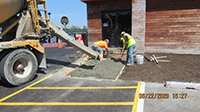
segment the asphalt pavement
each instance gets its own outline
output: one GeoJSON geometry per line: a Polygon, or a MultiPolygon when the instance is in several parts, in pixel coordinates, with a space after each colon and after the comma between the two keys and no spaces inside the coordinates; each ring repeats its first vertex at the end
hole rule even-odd
{"type": "Polygon", "coordinates": [[[71,63],[73,63],[76,59],[82,55],[82,53],[71,47],[66,45],[61,48],[53,47],[49,48],[51,47],[45,48],[45,49],[47,57],[47,69],[39,69],[36,75],[33,80],[25,84],[18,87],[14,87],[5,83],[1,80],[0,81],[0,94],[1,92],[0,98],[2,98],[25,87],[38,80],[43,79],[41,78],[48,76],[46,75],[52,74],[58,71],[59,70],[64,67],[73,66],[71,63]]]}
{"type": "Polygon", "coordinates": [[[54,48],[46,48],[48,68],[39,70],[35,78],[30,82],[19,87],[13,87],[0,82],[0,94],[1,92],[0,101],[0,112],[47,112],[53,112],[57,111],[62,112],[108,112],[132,112],[136,111],[139,97],[139,93],[140,87],[139,83],[135,82],[128,82],[111,80],[107,80],[103,79],[101,80],[90,78],[73,78],[66,75],[77,67],[84,62],[84,58],[80,58],[75,63],[74,61],[82,54],[70,47],[68,48],[60,48],[62,49],[54,48]]]}
{"type": "Polygon", "coordinates": [[[6,85],[0,81],[0,112],[199,112],[200,108],[199,106],[200,102],[200,90],[183,89],[169,88],[164,87],[164,84],[158,83],[152,83],[133,81],[111,80],[102,79],[86,78],[80,78],[65,76],[70,72],[84,62],[84,58],[80,58],[75,62],[73,62],[76,57],[81,53],[76,51],[71,48],[64,48],[60,49],[55,48],[51,49],[47,49],[47,58],[48,66],[47,70],[39,70],[34,80],[26,84],[19,87],[14,87],[6,85]],[[57,50],[60,53],[56,53],[57,50]],[[49,56],[48,52],[51,52],[49,56]]]}
{"type": "Polygon", "coordinates": [[[74,78],[65,76],[65,73],[70,71],[74,69],[73,67],[69,68],[70,67],[64,67],[55,73],[48,75],[45,77],[26,86],[26,87],[22,88],[17,91],[7,95],[7,96],[0,99],[0,108],[1,112],[13,112],[11,111],[20,112],[26,110],[26,112],[53,112],[57,111],[62,112],[135,112],[137,108],[137,104],[139,97],[140,83],[134,82],[129,82],[110,80],[105,80],[78,78],[74,78]]]}

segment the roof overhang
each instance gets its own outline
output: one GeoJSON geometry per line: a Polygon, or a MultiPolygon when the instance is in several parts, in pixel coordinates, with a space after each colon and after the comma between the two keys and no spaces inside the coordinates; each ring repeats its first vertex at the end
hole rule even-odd
{"type": "Polygon", "coordinates": [[[107,1],[111,1],[109,0],[79,0],[86,3],[89,2],[96,2],[107,1]]]}

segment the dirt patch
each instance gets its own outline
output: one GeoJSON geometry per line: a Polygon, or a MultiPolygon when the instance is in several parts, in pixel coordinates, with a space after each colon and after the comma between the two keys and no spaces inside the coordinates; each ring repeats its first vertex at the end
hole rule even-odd
{"type": "MultiPolygon", "coordinates": [[[[200,81],[200,55],[188,55],[170,54],[155,54],[155,56],[167,56],[167,58],[166,59],[172,61],[169,63],[159,63],[159,66],[157,66],[153,63],[146,60],[145,61],[143,65],[139,65],[135,64],[134,66],[126,66],[120,78],[121,80],[125,80],[129,81],[132,80],[139,81],[154,82],[158,82],[163,83],[166,81],[176,80],[187,81],[200,81]]],[[[147,55],[151,55],[153,54],[149,54],[147,55]]]]}
{"type": "Polygon", "coordinates": [[[105,60],[101,62],[97,60],[91,60],[85,64],[81,66],[75,71],[70,75],[73,77],[92,77],[100,79],[114,79],[116,78],[123,67],[125,65],[122,62],[114,59],[108,58],[110,59],[105,60]]]}

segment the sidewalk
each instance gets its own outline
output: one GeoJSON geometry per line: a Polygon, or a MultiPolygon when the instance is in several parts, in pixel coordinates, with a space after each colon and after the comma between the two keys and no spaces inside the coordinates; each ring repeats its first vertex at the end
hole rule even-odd
{"type": "Polygon", "coordinates": [[[199,103],[200,105],[200,92],[199,90],[183,89],[168,88],[164,87],[164,84],[158,83],[145,83],[145,94],[152,93],[165,93],[169,94],[169,99],[148,99],[148,98],[144,100],[144,112],[199,112],[200,108],[199,103]],[[178,99],[176,99],[177,97],[175,96],[177,92],[178,96],[178,99]],[[174,93],[174,97],[173,99],[173,95],[174,93]]]}

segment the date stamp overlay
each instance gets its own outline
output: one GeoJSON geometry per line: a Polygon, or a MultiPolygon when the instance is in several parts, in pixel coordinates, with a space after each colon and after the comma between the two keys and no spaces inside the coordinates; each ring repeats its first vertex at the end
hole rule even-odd
{"type": "Polygon", "coordinates": [[[187,95],[189,94],[185,93],[170,93],[172,94],[166,93],[140,93],[139,96],[140,99],[170,99],[168,98],[172,97],[172,99],[187,99],[187,95]]]}

